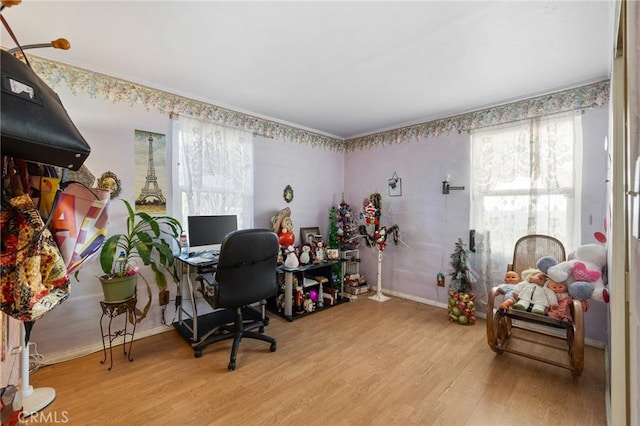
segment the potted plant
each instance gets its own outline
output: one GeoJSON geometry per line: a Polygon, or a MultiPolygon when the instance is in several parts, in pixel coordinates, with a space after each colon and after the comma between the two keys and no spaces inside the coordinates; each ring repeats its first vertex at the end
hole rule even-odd
{"type": "MultiPolygon", "coordinates": [[[[128,212],[126,233],[112,235],[106,240],[101,249],[100,256],[101,267],[104,273],[100,278],[103,288],[105,301],[121,301],[135,295],[138,273],[139,260],[144,266],[150,266],[155,274],[156,284],[160,290],[165,290],[167,286],[166,276],[163,271],[170,271],[175,262],[172,246],[169,241],[173,240],[177,242],[182,229],[181,223],[176,219],[169,216],[152,216],[144,212],[134,212],[129,202],[123,199],[128,212]]],[[[173,273],[175,279],[175,267],[173,273]]]]}

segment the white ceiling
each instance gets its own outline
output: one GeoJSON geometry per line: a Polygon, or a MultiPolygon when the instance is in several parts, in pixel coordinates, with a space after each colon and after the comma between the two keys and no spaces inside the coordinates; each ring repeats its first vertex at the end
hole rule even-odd
{"type": "MultiPolygon", "coordinates": [[[[38,49],[29,53],[222,106],[344,139],[404,125],[439,118],[607,78],[610,74],[613,45],[614,1],[519,1],[319,2],[126,1],[25,1],[20,5],[2,11],[21,44],[42,43],[64,36],[71,42],[71,50],[38,49]]],[[[3,28],[0,41],[3,46],[15,47],[3,28]]]]}

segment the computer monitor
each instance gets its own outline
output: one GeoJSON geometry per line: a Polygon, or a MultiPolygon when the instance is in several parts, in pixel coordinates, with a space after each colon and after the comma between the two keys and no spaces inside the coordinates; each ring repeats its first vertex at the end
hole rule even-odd
{"type": "Polygon", "coordinates": [[[220,248],[220,245],[227,234],[233,231],[237,230],[237,215],[205,215],[203,216],[188,216],[188,231],[190,250],[197,251],[207,250],[211,249],[215,250],[220,248]]]}

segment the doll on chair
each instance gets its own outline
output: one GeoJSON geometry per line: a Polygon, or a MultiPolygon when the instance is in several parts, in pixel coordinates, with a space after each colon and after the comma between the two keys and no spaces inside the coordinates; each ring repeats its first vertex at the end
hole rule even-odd
{"type": "Polygon", "coordinates": [[[499,306],[499,308],[504,309],[511,307],[516,301],[515,290],[517,285],[520,281],[520,277],[518,273],[514,271],[507,271],[504,278],[504,284],[499,284],[498,289],[504,296],[503,302],[499,306]]]}
{"type": "Polygon", "coordinates": [[[547,279],[546,275],[541,271],[537,269],[529,269],[522,272],[523,279],[525,280],[518,284],[515,291],[518,301],[513,305],[513,309],[525,311],[541,315],[546,315],[547,311],[550,306],[558,306],[557,296],[552,290],[545,286],[547,279]]]}

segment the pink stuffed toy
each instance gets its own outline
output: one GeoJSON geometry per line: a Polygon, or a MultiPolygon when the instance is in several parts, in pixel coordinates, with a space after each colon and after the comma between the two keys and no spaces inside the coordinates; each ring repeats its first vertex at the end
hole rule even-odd
{"type": "Polygon", "coordinates": [[[548,268],[547,273],[548,277],[554,281],[559,283],[563,282],[567,284],[569,294],[575,298],[581,300],[586,300],[590,298],[607,303],[609,302],[609,292],[605,285],[605,269],[607,261],[607,253],[606,248],[598,244],[587,244],[579,247],[575,252],[570,255],[568,260],[548,268]]]}

